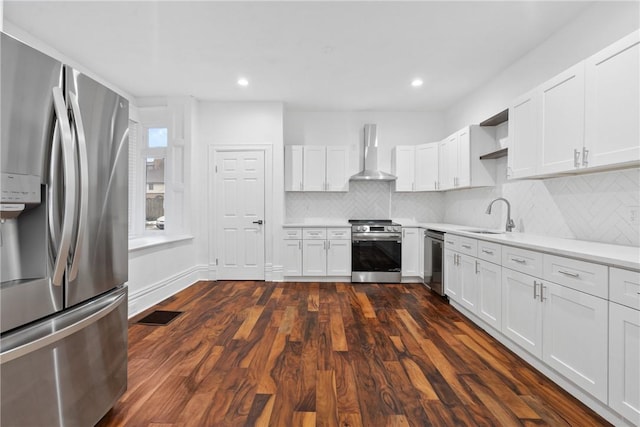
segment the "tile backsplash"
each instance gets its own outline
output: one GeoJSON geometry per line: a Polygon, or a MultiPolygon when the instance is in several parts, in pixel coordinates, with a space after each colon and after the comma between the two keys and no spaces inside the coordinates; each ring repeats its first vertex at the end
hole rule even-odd
{"type": "Polygon", "coordinates": [[[339,220],[346,220],[356,218],[378,219],[401,218],[407,218],[421,222],[439,222],[442,218],[444,210],[444,195],[437,193],[396,193],[391,191],[393,183],[387,182],[361,182],[355,181],[350,183],[349,192],[344,193],[322,192],[287,192],[285,197],[286,209],[286,217],[288,222],[311,221],[318,219],[339,220]]]}
{"type": "Polygon", "coordinates": [[[640,246],[640,228],[637,220],[632,222],[630,210],[640,206],[640,168],[626,170],[587,174],[539,180],[530,180],[502,183],[493,188],[474,189],[446,192],[443,222],[494,228],[503,228],[506,220],[506,206],[497,202],[494,206],[492,215],[485,215],[486,207],[493,198],[503,197],[509,200],[512,206],[512,215],[518,231],[543,235],[625,245],[640,246]]]}
{"type": "Polygon", "coordinates": [[[306,193],[288,192],[285,197],[287,222],[293,222],[318,219],[345,220],[352,218],[405,218],[419,222],[441,222],[491,228],[503,228],[506,220],[506,206],[499,202],[494,205],[492,215],[484,214],[490,200],[503,196],[511,202],[513,218],[518,231],[535,234],[633,246],[640,246],[640,227],[638,221],[638,211],[640,207],[640,168],[562,177],[540,180],[527,180],[511,182],[499,181],[495,187],[452,191],[444,193],[396,193],[391,191],[393,184],[386,182],[352,182],[348,193],[306,193]],[[636,211],[636,220],[632,221],[632,210],[636,211]]]}

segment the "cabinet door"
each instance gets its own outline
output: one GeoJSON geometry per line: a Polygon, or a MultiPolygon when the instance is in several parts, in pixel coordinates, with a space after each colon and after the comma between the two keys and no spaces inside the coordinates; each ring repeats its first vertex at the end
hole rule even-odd
{"type": "Polygon", "coordinates": [[[327,276],[351,276],[351,240],[328,240],[327,257],[327,276]]]}
{"type": "Polygon", "coordinates": [[[640,42],[640,32],[636,31],[586,60],[586,74],[585,149],[589,150],[584,166],[595,166],[610,165],[640,160],[640,127],[637,122],[640,115],[640,42]]]}
{"type": "Polygon", "coordinates": [[[419,271],[420,259],[420,253],[419,246],[422,242],[420,230],[419,228],[403,228],[401,261],[402,265],[402,276],[406,277],[415,276],[419,276],[421,272],[419,271]]]}
{"type": "Polygon", "coordinates": [[[546,282],[542,285],[543,315],[543,358],[544,362],[580,387],[606,404],[607,400],[607,388],[608,302],[603,299],[550,282],[546,282]]]}
{"type": "Polygon", "coordinates": [[[614,303],[609,303],[610,316],[609,323],[609,406],[629,420],[633,425],[640,425],[640,311],[636,310],[614,303]]]}
{"type": "Polygon", "coordinates": [[[285,187],[285,191],[303,191],[303,146],[285,146],[285,187]]]}
{"type": "Polygon", "coordinates": [[[416,147],[415,164],[415,187],[416,191],[433,191],[437,190],[438,172],[439,167],[438,162],[438,142],[434,143],[424,144],[416,147]]]}
{"type": "Polygon", "coordinates": [[[524,349],[541,359],[542,354],[542,305],[534,292],[541,286],[534,277],[502,267],[502,333],[524,349]],[[533,286],[535,281],[538,286],[533,286]]]}
{"type": "Polygon", "coordinates": [[[539,145],[539,172],[543,174],[568,171],[573,170],[580,167],[584,138],[584,111],[585,106],[584,69],[584,61],[565,71],[544,84],[540,86],[541,118],[541,137],[539,145]]]}
{"type": "Polygon", "coordinates": [[[477,305],[477,315],[483,320],[497,330],[500,330],[502,318],[501,314],[502,310],[501,299],[502,301],[501,270],[501,266],[489,262],[478,260],[477,275],[478,296],[477,305]]]}
{"type": "Polygon", "coordinates": [[[415,146],[398,146],[394,148],[393,170],[392,172],[397,176],[397,180],[395,182],[395,191],[413,191],[415,187],[414,179],[415,169],[415,146]]]}
{"type": "Polygon", "coordinates": [[[460,288],[460,297],[459,302],[466,308],[473,313],[477,312],[478,289],[477,282],[477,277],[476,273],[477,269],[477,260],[469,255],[459,255],[458,269],[460,288]]]}
{"type": "Polygon", "coordinates": [[[303,240],[303,276],[326,276],[327,271],[326,250],[327,240],[303,240]]]}
{"type": "Polygon", "coordinates": [[[302,276],[302,240],[284,240],[284,249],[283,272],[284,276],[302,276]]]}
{"type": "Polygon", "coordinates": [[[470,130],[468,126],[457,133],[457,171],[455,183],[455,187],[469,187],[471,184],[471,158],[470,135],[470,130]]]}
{"type": "Polygon", "coordinates": [[[527,177],[536,175],[536,166],[537,162],[540,126],[539,119],[539,97],[538,92],[534,90],[522,96],[514,101],[509,107],[508,133],[509,137],[507,177],[510,179],[527,177]]]}
{"type": "Polygon", "coordinates": [[[325,172],[326,169],[325,146],[303,146],[303,187],[304,191],[324,191],[326,187],[325,172]]]}
{"type": "Polygon", "coordinates": [[[444,190],[454,188],[456,182],[458,162],[458,153],[457,136],[454,134],[439,144],[439,174],[440,190],[444,190]]]}
{"type": "Polygon", "coordinates": [[[349,183],[349,168],[347,147],[342,147],[326,146],[326,191],[348,191],[349,183]]]}
{"type": "Polygon", "coordinates": [[[445,250],[444,255],[444,268],[443,277],[445,293],[449,298],[455,301],[460,301],[460,287],[457,262],[458,254],[450,250],[445,250]]]}

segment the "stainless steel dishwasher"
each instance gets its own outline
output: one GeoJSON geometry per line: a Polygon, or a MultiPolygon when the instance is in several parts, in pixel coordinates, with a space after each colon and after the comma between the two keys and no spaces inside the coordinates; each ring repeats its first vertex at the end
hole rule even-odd
{"type": "Polygon", "coordinates": [[[427,229],[425,232],[424,243],[424,284],[428,285],[433,291],[444,297],[443,269],[444,233],[436,230],[427,229]]]}

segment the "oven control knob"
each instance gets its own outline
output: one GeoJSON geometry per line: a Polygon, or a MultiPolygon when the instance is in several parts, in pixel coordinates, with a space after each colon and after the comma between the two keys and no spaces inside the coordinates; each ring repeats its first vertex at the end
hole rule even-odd
{"type": "Polygon", "coordinates": [[[396,226],[393,226],[391,231],[394,232],[399,232],[400,230],[400,228],[396,226]]]}

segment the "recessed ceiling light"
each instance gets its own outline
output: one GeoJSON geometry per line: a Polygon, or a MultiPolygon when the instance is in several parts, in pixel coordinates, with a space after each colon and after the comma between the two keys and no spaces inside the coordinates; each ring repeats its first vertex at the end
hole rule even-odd
{"type": "Polygon", "coordinates": [[[423,80],[418,78],[417,78],[413,80],[412,79],[411,86],[415,87],[419,87],[423,85],[423,80]]]}
{"type": "Polygon", "coordinates": [[[245,87],[249,85],[249,81],[245,78],[239,78],[237,82],[238,85],[245,87]]]}

